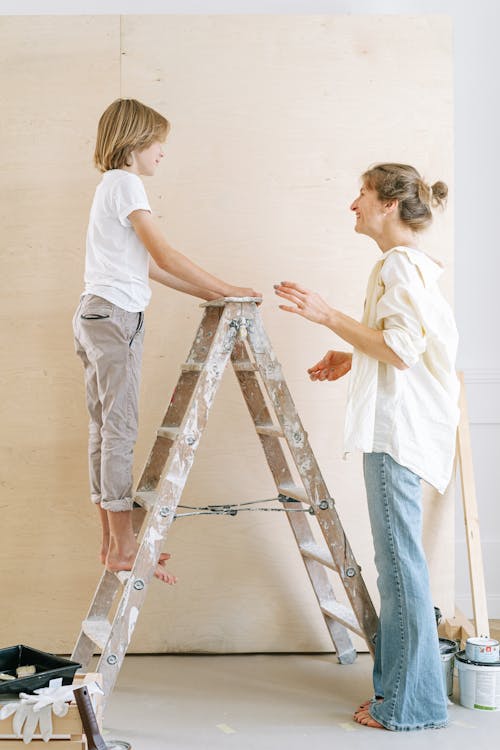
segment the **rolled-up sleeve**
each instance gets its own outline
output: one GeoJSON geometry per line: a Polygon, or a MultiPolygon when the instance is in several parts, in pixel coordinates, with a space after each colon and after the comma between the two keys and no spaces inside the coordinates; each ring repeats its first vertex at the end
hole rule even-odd
{"type": "Polygon", "coordinates": [[[384,287],[384,291],[377,304],[376,313],[376,323],[378,328],[382,329],[385,342],[408,367],[413,366],[425,350],[427,345],[425,329],[421,313],[422,307],[422,298],[425,293],[425,289],[419,271],[406,255],[399,253],[393,253],[383,264],[380,277],[384,287]]]}

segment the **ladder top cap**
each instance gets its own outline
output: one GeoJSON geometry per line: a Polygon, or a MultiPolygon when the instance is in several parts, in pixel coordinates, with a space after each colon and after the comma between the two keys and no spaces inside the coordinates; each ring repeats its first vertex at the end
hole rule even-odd
{"type": "Polygon", "coordinates": [[[258,303],[262,302],[263,297],[224,297],[205,302],[199,305],[202,307],[222,307],[229,303],[235,302],[242,303],[244,302],[247,303],[249,302],[258,303]]]}

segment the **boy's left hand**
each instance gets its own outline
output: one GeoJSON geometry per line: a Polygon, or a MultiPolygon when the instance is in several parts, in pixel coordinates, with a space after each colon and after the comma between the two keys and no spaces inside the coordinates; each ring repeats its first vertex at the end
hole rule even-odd
{"type": "Polygon", "coordinates": [[[298,314],[311,321],[322,324],[327,325],[331,310],[329,306],[321,296],[315,292],[306,289],[294,282],[288,281],[283,281],[278,284],[274,285],[275,294],[280,297],[294,303],[294,307],[283,305],[279,305],[279,309],[289,312],[298,314]]]}

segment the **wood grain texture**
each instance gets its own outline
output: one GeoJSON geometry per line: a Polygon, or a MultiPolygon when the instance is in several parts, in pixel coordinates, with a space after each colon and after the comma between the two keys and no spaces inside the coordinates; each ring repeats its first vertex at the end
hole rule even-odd
{"type": "MultiPolygon", "coordinates": [[[[172,243],[214,273],[265,292],[263,319],[300,415],[373,598],[377,599],[372,549],[359,460],[341,461],[346,382],[329,385],[308,382],[305,369],[340,342],[325,330],[276,311],[271,284],[291,277],[325,294],[331,303],[359,319],[368,272],[379,256],[368,240],[353,234],[348,207],[358,189],[358,175],[374,160],[414,162],[430,180],[452,181],[451,23],[444,17],[242,16],[130,16],[120,17],[0,18],[0,74],[5,95],[0,141],[3,155],[1,216],[3,293],[1,298],[3,383],[1,458],[3,469],[1,503],[8,536],[0,557],[4,594],[14,604],[4,614],[0,628],[4,644],[26,642],[52,651],[70,651],[98,579],[98,522],[87,499],[85,410],[81,366],[73,353],[71,318],[82,286],[85,228],[97,174],[90,164],[99,113],[118,95],[134,96],[161,110],[174,124],[159,174],[145,182],[150,201],[172,243]]],[[[180,582],[174,590],[154,583],[132,641],[132,651],[328,651],[330,642],[285,519],[276,513],[233,517],[185,519],[174,525],[168,546],[180,582]]],[[[235,379],[230,373],[224,379],[187,485],[185,499],[202,504],[271,497],[275,489],[235,379]]],[[[194,300],[156,286],[148,313],[136,469],[139,476],[202,314],[194,300]]],[[[434,598],[445,614],[454,612],[453,496],[426,496],[425,540],[431,566],[434,598]]],[[[452,296],[452,200],[444,218],[437,217],[426,248],[446,263],[445,292],[452,296]]]]}

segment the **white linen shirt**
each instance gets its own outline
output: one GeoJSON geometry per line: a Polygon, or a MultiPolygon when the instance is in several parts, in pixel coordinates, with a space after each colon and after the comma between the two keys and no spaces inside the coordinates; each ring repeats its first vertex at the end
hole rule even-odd
{"type": "Polygon", "coordinates": [[[128,217],[134,210],[141,209],[151,212],[144,186],[139,176],[126,170],[114,169],[104,173],[101,181],[97,187],[91,209],[86,241],[85,282],[85,294],[95,294],[132,313],[144,311],[150,300],[151,294],[149,283],[149,254],[134,230],[128,217]]]}
{"type": "Polygon", "coordinates": [[[455,369],[458,336],[452,310],[440,292],[437,282],[443,269],[425,253],[419,250],[398,246],[384,253],[384,257],[375,266],[369,278],[362,324],[382,331],[385,342],[409,368],[401,371],[391,364],[381,362],[355,349],[353,355],[347,402],[344,445],[346,454],[354,450],[365,452],[386,452],[399,464],[408,468],[443,493],[451,479],[455,450],[456,432],[459,416],[459,383],[455,369]]]}

